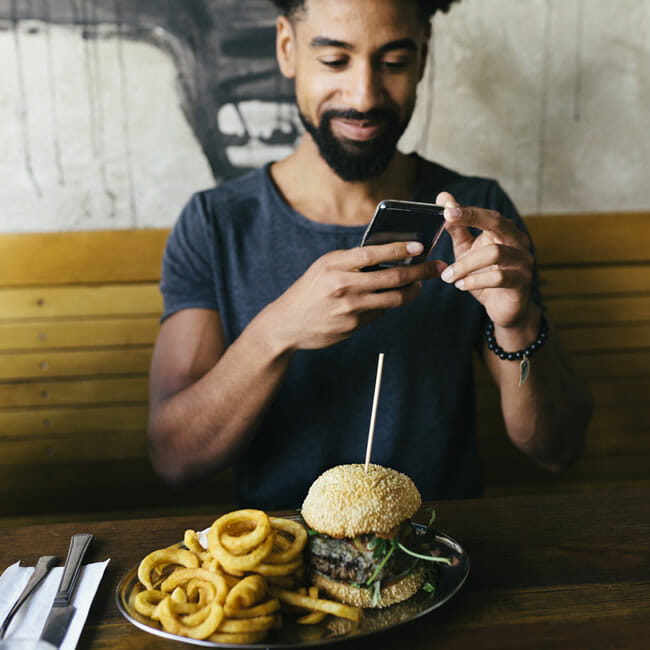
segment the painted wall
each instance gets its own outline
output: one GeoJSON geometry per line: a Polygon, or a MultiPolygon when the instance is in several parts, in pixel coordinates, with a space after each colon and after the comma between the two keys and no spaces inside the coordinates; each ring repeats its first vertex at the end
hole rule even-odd
{"type": "MultiPolygon", "coordinates": [[[[0,0],[0,232],[170,226],[191,193],[289,152],[300,132],[289,85],[278,75],[273,58],[274,11],[267,0],[138,0],[0,0]]],[[[497,177],[523,213],[650,208],[650,191],[643,164],[650,156],[650,2],[643,0],[463,0],[446,15],[436,16],[428,66],[414,118],[400,145],[405,151],[414,149],[462,172],[497,177]]]]}
{"type": "Polygon", "coordinates": [[[432,59],[422,93],[422,102],[405,142],[431,157],[461,171],[497,177],[524,213],[538,213],[612,210],[646,210],[650,208],[650,187],[647,162],[650,158],[650,6],[649,0],[463,0],[446,16],[436,17],[432,59]]]}

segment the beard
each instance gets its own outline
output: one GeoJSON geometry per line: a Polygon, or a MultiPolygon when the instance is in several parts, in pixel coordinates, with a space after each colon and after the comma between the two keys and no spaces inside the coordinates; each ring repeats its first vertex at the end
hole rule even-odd
{"type": "Polygon", "coordinates": [[[383,173],[395,154],[397,143],[407,126],[409,118],[401,122],[397,112],[389,109],[374,109],[363,113],[352,109],[346,110],[328,110],[323,113],[318,127],[310,122],[298,107],[298,112],[303,125],[318,147],[320,155],[335,173],[343,180],[349,182],[365,181],[378,176],[383,173]],[[331,121],[336,118],[384,123],[384,127],[378,136],[370,140],[359,141],[347,139],[337,139],[331,128],[331,121]]]}

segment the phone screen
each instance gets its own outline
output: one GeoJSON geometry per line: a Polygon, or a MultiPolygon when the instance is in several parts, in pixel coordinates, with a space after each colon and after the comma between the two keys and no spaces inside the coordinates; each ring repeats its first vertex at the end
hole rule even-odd
{"type": "Polygon", "coordinates": [[[383,244],[398,241],[420,241],[424,247],[423,252],[416,256],[393,262],[389,262],[367,269],[384,268],[396,265],[404,265],[420,263],[426,259],[437,242],[444,229],[444,207],[434,204],[405,201],[387,200],[379,203],[373,217],[362,239],[361,245],[365,246],[383,244]]]}

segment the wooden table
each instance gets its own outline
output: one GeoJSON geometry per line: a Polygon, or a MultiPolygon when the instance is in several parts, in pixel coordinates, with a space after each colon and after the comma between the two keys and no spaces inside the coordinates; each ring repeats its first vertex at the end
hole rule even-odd
{"type": "MultiPolygon", "coordinates": [[[[436,503],[437,525],[463,545],[471,559],[471,574],[461,591],[448,603],[421,619],[360,642],[334,644],[338,650],[357,648],[449,649],[454,648],[508,649],[551,648],[635,648],[650,647],[650,489],[611,493],[510,497],[436,503]]],[[[95,561],[111,558],[78,647],[85,648],[190,648],[185,644],[169,642],[139,630],[123,619],[115,606],[114,593],[120,578],[151,550],[179,541],[187,527],[198,529],[211,525],[212,517],[177,517],[167,518],[25,527],[3,530],[0,539],[0,571],[17,560],[33,565],[40,554],[54,554],[64,558],[71,533],[92,532],[96,539],[87,559],[95,561]]]]}

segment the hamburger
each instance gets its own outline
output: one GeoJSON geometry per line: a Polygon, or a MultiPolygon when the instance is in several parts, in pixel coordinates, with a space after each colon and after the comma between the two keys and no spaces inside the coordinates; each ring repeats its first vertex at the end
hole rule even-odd
{"type": "Polygon", "coordinates": [[[414,595],[427,579],[426,562],[420,561],[433,557],[409,550],[422,546],[409,520],[421,506],[421,496],[413,481],[404,474],[386,467],[370,464],[367,473],[363,464],[350,464],[333,467],[319,476],[310,488],[302,506],[302,516],[310,532],[308,552],[313,584],[330,597],[358,607],[385,607],[404,600],[414,595]]]}

